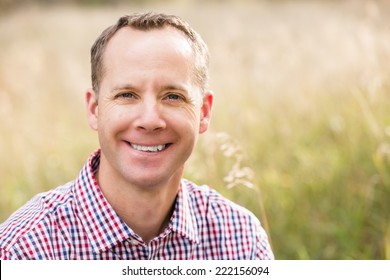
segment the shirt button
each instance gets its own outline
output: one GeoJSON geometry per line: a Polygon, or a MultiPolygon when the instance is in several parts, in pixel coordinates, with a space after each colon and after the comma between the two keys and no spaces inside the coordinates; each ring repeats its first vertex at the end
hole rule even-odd
{"type": "Polygon", "coordinates": [[[129,243],[133,245],[137,245],[140,243],[135,239],[128,239],[129,243]]]}

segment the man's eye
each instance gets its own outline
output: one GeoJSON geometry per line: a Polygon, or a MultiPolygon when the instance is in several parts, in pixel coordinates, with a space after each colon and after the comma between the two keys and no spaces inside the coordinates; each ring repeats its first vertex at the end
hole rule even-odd
{"type": "Polygon", "coordinates": [[[166,98],[169,100],[175,101],[179,101],[184,99],[181,95],[173,93],[169,94],[168,94],[166,98]]]}
{"type": "Polygon", "coordinates": [[[135,98],[135,95],[133,93],[129,92],[126,92],[118,94],[118,97],[121,98],[135,98]]]}

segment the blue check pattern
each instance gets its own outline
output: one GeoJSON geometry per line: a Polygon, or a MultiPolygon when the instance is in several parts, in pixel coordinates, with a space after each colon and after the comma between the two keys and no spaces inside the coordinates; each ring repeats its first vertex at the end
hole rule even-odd
{"type": "Polygon", "coordinates": [[[214,190],[206,186],[197,186],[192,182],[182,179],[173,214],[166,229],[147,244],[117,215],[102,193],[95,178],[95,173],[99,166],[100,158],[100,149],[90,156],[76,180],[34,197],[0,226],[0,259],[12,259],[17,260],[34,259],[47,260],[52,259],[83,260],[121,260],[174,259],[227,259],[270,259],[274,258],[267,236],[258,219],[249,211],[224,198],[214,190]]]}

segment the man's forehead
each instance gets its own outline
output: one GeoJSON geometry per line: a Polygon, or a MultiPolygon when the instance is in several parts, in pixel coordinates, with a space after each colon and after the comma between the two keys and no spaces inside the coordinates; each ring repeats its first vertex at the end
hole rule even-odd
{"type": "Polygon", "coordinates": [[[145,58],[149,58],[152,56],[163,58],[167,55],[181,56],[181,57],[185,58],[187,64],[191,67],[195,67],[195,52],[187,39],[180,30],[170,27],[157,28],[145,30],[140,30],[126,26],[117,31],[108,43],[103,55],[102,62],[103,69],[111,65],[116,61],[123,59],[125,56],[130,57],[134,60],[145,58]]]}

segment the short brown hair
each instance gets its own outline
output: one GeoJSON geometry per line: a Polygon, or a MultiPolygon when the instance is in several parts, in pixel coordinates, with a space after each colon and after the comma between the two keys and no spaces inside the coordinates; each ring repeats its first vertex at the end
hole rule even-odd
{"type": "Polygon", "coordinates": [[[128,26],[138,30],[142,30],[145,31],[153,29],[159,29],[166,26],[170,26],[175,28],[183,33],[189,42],[194,52],[195,68],[195,80],[203,93],[207,87],[209,75],[208,70],[209,58],[209,54],[207,46],[199,34],[191,28],[189,24],[177,16],[150,12],[148,13],[137,13],[130,15],[123,16],[113,25],[104,30],[91,47],[91,76],[93,89],[98,93],[103,74],[103,54],[108,43],[108,42],[119,29],[128,26]]]}

